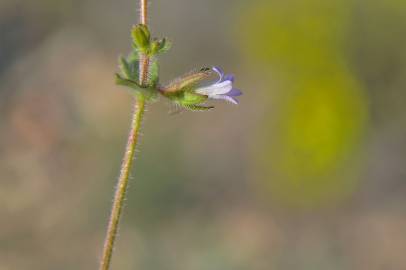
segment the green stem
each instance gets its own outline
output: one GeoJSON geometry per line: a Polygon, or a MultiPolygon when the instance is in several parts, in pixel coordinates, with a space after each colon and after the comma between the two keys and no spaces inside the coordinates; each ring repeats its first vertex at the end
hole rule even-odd
{"type": "Polygon", "coordinates": [[[145,101],[143,97],[138,97],[135,103],[134,112],[127,144],[116,189],[107,231],[104,245],[102,258],[100,262],[99,270],[108,270],[110,266],[114,245],[117,234],[119,222],[123,206],[131,169],[133,163],[136,146],[138,141],[139,133],[145,109],[145,101]]]}

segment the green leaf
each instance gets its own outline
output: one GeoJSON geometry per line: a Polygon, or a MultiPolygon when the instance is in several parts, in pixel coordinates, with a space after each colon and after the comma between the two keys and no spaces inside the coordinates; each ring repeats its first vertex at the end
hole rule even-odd
{"type": "Polygon", "coordinates": [[[128,55],[127,60],[129,62],[134,62],[139,60],[139,55],[140,53],[135,47],[134,50],[128,55]]]}
{"type": "Polygon", "coordinates": [[[126,59],[122,56],[120,56],[119,61],[119,66],[122,73],[126,78],[130,78],[131,80],[132,76],[131,68],[130,66],[126,59]]]}
{"type": "Polygon", "coordinates": [[[157,90],[154,88],[144,88],[139,85],[136,81],[130,79],[126,79],[122,77],[118,74],[116,74],[116,76],[115,81],[117,85],[126,86],[129,88],[129,92],[134,95],[139,96],[137,95],[142,95],[145,99],[150,100],[148,101],[155,100],[157,97],[157,90]]]}
{"type": "Polygon", "coordinates": [[[152,58],[150,63],[149,70],[149,80],[152,87],[154,87],[158,84],[159,80],[159,67],[157,59],[152,58]]]}
{"type": "Polygon", "coordinates": [[[121,72],[124,76],[126,79],[137,80],[139,76],[139,62],[135,56],[134,58],[131,54],[127,59],[121,56],[119,59],[119,65],[121,72]]]}
{"type": "Polygon", "coordinates": [[[143,89],[138,85],[138,83],[132,80],[123,78],[122,76],[116,73],[116,79],[115,81],[117,85],[127,86],[135,90],[143,89]]]}

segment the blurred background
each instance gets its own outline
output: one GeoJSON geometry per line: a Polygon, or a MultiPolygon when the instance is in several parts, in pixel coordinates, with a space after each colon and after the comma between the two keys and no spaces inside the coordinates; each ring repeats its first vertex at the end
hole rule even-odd
{"type": "MultiPolygon", "coordinates": [[[[151,27],[156,36],[168,36],[174,43],[173,49],[161,58],[161,81],[165,82],[194,68],[217,65],[236,75],[236,86],[244,91],[239,107],[216,102],[216,109],[206,113],[187,112],[171,115],[172,108],[165,99],[149,106],[114,257],[112,269],[173,270],[239,270],[406,269],[406,163],[406,0],[250,0],[204,0],[153,0],[150,4],[151,27]]],[[[0,270],[40,269],[44,270],[97,269],[114,189],[129,126],[132,99],[123,89],[114,85],[118,55],[130,52],[130,27],[137,22],[137,0],[40,0],[36,1],[0,0],[0,270]]]]}

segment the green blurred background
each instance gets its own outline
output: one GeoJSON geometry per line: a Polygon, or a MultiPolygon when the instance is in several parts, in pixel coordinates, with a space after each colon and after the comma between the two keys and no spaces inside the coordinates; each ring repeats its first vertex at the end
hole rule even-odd
{"type": "MultiPolygon", "coordinates": [[[[165,100],[149,106],[114,258],[113,269],[172,270],[323,270],[406,269],[406,138],[406,0],[261,0],[244,1],[153,0],[150,4],[151,27],[156,36],[167,36],[175,43],[171,52],[161,58],[161,77],[164,82],[195,67],[219,65],[237,76],[236,84],[245,93],[238,107],[220,103],[212,112],[169,114],[171,107],[165,100]]],[[[0,270],[36,269],[41,270],[96,269],[101,249],[115,183],[130,121],[131,99],[123,89],[114,85],[113,73],[117,71],[117,57],[130,51],[129,29],[137,20],[137,0],[43,0],[33,1],[0,0],[0,270]]]]}

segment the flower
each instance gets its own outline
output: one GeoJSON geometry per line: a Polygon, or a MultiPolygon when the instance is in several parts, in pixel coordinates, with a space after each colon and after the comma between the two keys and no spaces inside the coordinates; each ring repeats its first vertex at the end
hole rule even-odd
{"type": "Polygon", "coordinates": [[[242,91],[233,88],[234,76],[230,74],[226,74],[218,67],[213,67],[212,70],[217,73],[219,77],[218,81],[207,86],[195,88],[195,93],[207,96],[212,99],[222,99],[230,102],[234,104],[238,104],[236,97],[242,95],[242,91]]]}
{"type": "Polygon", "coordinates": [[[238,104],[236,97],[242,95],[241,91],[233,88],[234,76],[230,75],[225,75],[221,69],[217,67],[211,68],[203,68],[197,71],[194,71],[187,74],[176,79],[167,85],[165,86],[158,85],[158,92],[176,104],[184,108],[194,111],[203,111],[211,109],[215,107],[204,105],[208,99],[222,99],[234,104],[238,104]],[[207,85],[202,85],[201,83],[210,77],[214,72],[219,76],[218,80],[207,85]]]}

